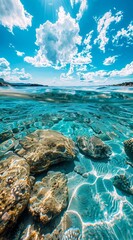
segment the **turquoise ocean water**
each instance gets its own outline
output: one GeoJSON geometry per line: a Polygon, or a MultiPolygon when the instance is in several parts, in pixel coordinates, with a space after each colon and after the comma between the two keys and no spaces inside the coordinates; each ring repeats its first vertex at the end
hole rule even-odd
{"type": "MultiPolygon", "coordinates": [[[[94,135],[99,137],[112,148],[112,155],[108,161],[95,161],[85,156],[78,151],[77,158],[71,163],[64,164],[50,168],[65,172],[68,178],[69,198],[69,203],[66,210],[70,217],[74,228],[79,228],[81,232],[83,240],[133,240],[133,195],[129,195],[118,189],[113,186],[113,177],[119,174],[126,174],[133,186],[133,170],[131,166],[126,163],[126,155],[124,151],[123,143],[125,140],[133,137],[133,88],[117,87],[100,87],[76,87],[58,88],[51,87],[45,88],[39,87],[35,88],[1,88],[0,93],[0,134],[4,132],[12,132],[17,144],[17,140],[24,138],[28,134],[38,129],[50,129],[58,131],[70,138],[75,142],[78,136],[88,136],[90,137],[94,135]]],[[[12,142],[12,138],[9,138],[8,142],[4,148],[0,150],[6,153],[12,142]]],[[[25,224],[29,224],[31,220],[26,217],[22,219],[25,224]]],[[[14,233],[12,240],[17,239],[14,233]]]]}

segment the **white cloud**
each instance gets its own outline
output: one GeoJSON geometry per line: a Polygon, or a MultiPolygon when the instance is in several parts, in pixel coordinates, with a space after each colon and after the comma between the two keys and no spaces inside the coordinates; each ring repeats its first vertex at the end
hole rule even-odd
{"type": "Polygon", "coordinates": [[[99,82],[101,78],[105,78],[109,76],[107,72],[103,70],[98,70],[100,71],[97,71],[93,72],[95,71],[85,73],[81,73],[80,76],[82,80],[89,80],[90,81],[95,80],[99,80],[99,82]]]}
{"type": "Polygon", "coordinates": [[[99,49],[103,51],[104,53],[105,51],[105,47],[109,41],[109,38],[108,31],[110,27],[110,26],[113,22],[116,23],[120,22],[123,16],[121,11],[118,12],[113,16],[111,11],[109,11],[104,14],[102,18],[101,18],[96,22],[98,22],[97,29],[98,33],[99,33],[98,37],[94,40],[94,44],[99,44],[99,49]]]}
{"type": "Polygon", "coordinates": [[[86,64],[84,65],[89,64],[92,62],[92,58],[91,51],[92,47],[91,42],[93,31],[92,31],[87,34],[86,35],[86,36],[82,43],[82,51],[77,53],[71,61],[71,64],[76,65],[84,66],[82,65],[86,64]]]}
{"type": "Polygon", "coordinates": [[[18,57],[19,56],[21,57],[26,53],[22,52],[15,50],[15,51],[18,57]]]}
{"type": "Polygon", "coordinates": [[[10,63],[4,58],[0,58],[0,72],[1,72],[5,71],[10,70],[10,63]]]}
{"type": "Polygon", "coordinates": [[[133,21],[131,21],[127,28],[127,29],[122,28],[122,29],[117,32],[116,36],[114,36],[113,40],[113,44],[114,42],[117,46],[119,43],[122,47],[124,44],[123,40],[126,39],[128,44],[130,45],[131,44],[132,46],[133,42],[133,21]],[[122,40],[122,43],[120,43],[120,40],[122,40]]]}
{"type": "Polygon", "coordinates": [[[78,23],[71,17],[69,13],[67,15],[65,12],[63,8],[62,6],[59,10],[58,15],[58,19],[54,24],[49,21],[46,22],[37,29],[36,30],[36,44],[39,48],[39,49],[36,56],[34,57],[30,57],[28,56],[23,59],[27,62],[28,62],[37,67],[46,67],[50,66],[56,69],[60,69],[64,67],[71,62],[73,58],[77,55],[78,51],[78,47],[77,46],[81,44],[81,40],[82,40],[81,36],[79,34],[80,29],[78,23]]]}
{"type": "Polygon", "coordinates": [[[87,70],[87,65],[78,65],[80,66],[76,66],[76,71],[79,72],[86,72],[87,70]]]}
{"type": "Polygon", "coordinates": [[[124,77],[133,76],[133,60],[131,63],[126,65],[125,67],[120,70],[114,70],[111,72],[110,73],[110,77],[118,77],[116,76],[124,77]]]}
{"type": "Polygon", "coordinates": [[[80,79],[90,81],[96,81],[98,83],[103,83],[105,81],[110,81],[108,80],[114,81],[115,84],[116,79],[118,79],[123,80],[127,78],[125,77],[133,77],[133,60],[132,62],[128,64],[123,68],[120,70],[107,71],[103,70],[95,71],[84,73],[79,73],[80,79]],[[100,81],[103,80],[102,82],[100,81]]]}
{"type": "Polygon", "coordinates": [[[70,65],[70,69],[69,67],[68,73],[64,74],[63,73],[63,77],[69,77],[76,73],[74,72],[78,72],[83,71],[81,72],[87,71],[87,66],[92,62],[92,58],[91,51],[92,47],[91,42],[93,31],[92,31],[88,33],[85,38],[82,42],[82,51],[77,53],[71,60],[70,65]]]}
{"type": "Polygon", "coordinates": [[[20,69],[19,68],[11,69],[10,67],[10,63],[4,58],[0,58],[0,77],[4,78],[4,80],[8,81],[19,82],[17,81],[27,80],[31,81],[32,77],[31,74],[27,73],[26,73],[24,68],[20,69]]]}
{"type": "Polygon", "coordinates": [[[70,1],[72,8],[73,8],[76,1],[74,0],[70,0],[70,1]]]}
{"type": "Polygon", "coordinates": [[[82,51],[77,53],[77,54],[72,61],[73,64],[78,65],[84,66],[82,65],[86,64],[84,65],[89,64],[92,62],[92,58],[91,51],[92,47],[91,42],[93,31],[92,31],[88,33],[83,41],[82,46],[83,47],[82,51]]]}
{"type": "Polygon", "coordinates": [[[24,8],[24,7],[20,1],[21,0],[0,0],[0,24],[1,24],[5,27],[6,27],[12,32],[14,27],[18,27],[23,30],[26,29],[27,29],[27,27],[32,25],[32,17],[24,8]]]}
{"type": "Polygon", "coordinates": [[[82,18],[84,12],[87,8],[88,7],[87,2],[87,0],[70,0],[72,8],[74,7],[74,5],[79,3],[80,4],[79,13],[78,11],[76,19],[79,20],[82,18]]]}
{"type": "Polygon", "coordinates": [[[111,57],[106,58],[103,63],[103,65],[111,65],[115,63],[116,61],[117,56],[111,56],[113,57],[109,56],[111,57]]]}
{"type": "Polygon", "coordinates": [[[14,45],[11,43],[9,43],[9,48],[11,48],[15,49],[14,45]]]}
{"type": "Polygon", "coordinates": [[[87,52],[85,48],[83,51],[79,53],[72,59],[71,63],[75,65],[80,65],[81,66],[85,64],[86,66],[86,64],[90,64],[92,61],[92,57],[91,52],[87,52]]]}
{"type": "Polygon", "coordinates": [[[27,73],[26,73],[24,68],[20,69],[17,68],[13,69],[11,73],[12,77],[14,76],[20,80],[21,81],[25,80],[29,80],[29,82],[32,78],[31,74],[27,73]]]}
{"type": "Polygon", "coordinates": [[[15,53],[16,51],[17,56],[22,57],[24,54],[25,56],[25,53],[17,50],[15,50],[15,47],[11,42],[9,45],[9,49],[10,48],[14,49],[15,53]]]}

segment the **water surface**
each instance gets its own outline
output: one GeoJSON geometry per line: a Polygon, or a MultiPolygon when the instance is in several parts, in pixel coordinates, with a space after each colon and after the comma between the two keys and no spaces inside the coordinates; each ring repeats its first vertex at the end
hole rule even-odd
{"type": "MultiPolygon", "coordinates": [[[[71,166],[67,164],[63,164],[54,168],[63,171],[67,174],[69,191],[69,202],[67,210],[72,222],[73,227],[79,228],[82,234],[82,240],[92,240],[133,240],[133,197],[115,188],[112,182],[114,176],[118,174],[126,174],[133,185],[133,171],[131,166],[126,163],[126,157],[123,146],[125,140],[133,137],[133,89],[121,87],[95,87],[55,88],[51,87],[47,88],[38,87],[36,88],[1,88],[0,93],[0,134],[4,132],[12,132],[16,142],[37,129],[50,129],[58,131],[62,133],[76,142],[77,136],[88,136],[90,137],[94,135],[99,137],[112,148],[113,153],[108,161],[95,161],[85,156],[79,152],[77,158],[71,166]],[[76,168],[82,169],[81,173],[77,173],[76,168]]],[[[9,144],[11,144],[10,139],[9,144]]]]}

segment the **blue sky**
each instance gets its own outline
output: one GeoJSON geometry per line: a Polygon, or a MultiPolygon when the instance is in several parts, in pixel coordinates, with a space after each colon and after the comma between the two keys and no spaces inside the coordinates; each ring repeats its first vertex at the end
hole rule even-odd
{"type": "Polygon", "coordinates": [[[110,84],[116,82],[130,81],[133,80],[133,0],[54,0],[0,0],[0,76],[9,81],[21,82],[20,81],[40,83],[52,85],[75,85],[110,84]]]}

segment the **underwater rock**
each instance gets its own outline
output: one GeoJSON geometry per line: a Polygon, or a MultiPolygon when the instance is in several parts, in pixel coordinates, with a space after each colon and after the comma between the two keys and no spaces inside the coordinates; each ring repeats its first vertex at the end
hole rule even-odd
{"type": "Polygon", "coordinates": [[[62,240],[80,240],[81,239],[80,230],[77,228],[71,228],[67,230],[64,234],[62,240]]]}
{"type": "Polygon", "coordinates": [[[83,177],[86,172],[86,168],[84,166],[78,165],[79,166],[75,166],[74,170],[76,173],[81,175],[81,177],[82,175],[83,177]]]}
{"type": "Polygon", "coordinates": [[[131,183],[130,182],[126,176],[127,175],[118,175],[114,177],[113,181],[113,185],[117,188],[129,194],[133,195],[133,187],[131,187],[131,183]]]}
{"type": "Polygon", "coordinates": [[[75,240],[79,240],[83,239],[81,237],[81,233],[79,228],[76,228],[72,226],[72,223],[70,217],[67,213],[67,211],[63,216],[60,222],[56,228],[55,228],[51,234],[48,234],[44,235],[44,240],[72,240],[70,239],[75,240]]]}
{"type": "Polygon", "coordinates": [[[18,140],[17,142],[14,138],[10,138],[12,139],[7,140],[0,144],[0,157],[1,157],[7,152],[10,150],[11,150],[16,146],[18,145],[18,140]]]}
{"type": "Polygon", "coordinates": [[[15,223],[16,223],[17,219],[21,213],[22,213],[26,206],[28,202],[30,195],[31,183],[29,175],[30,173],[30,168],[28,164],[25,160],[25,159],[19,157],[15,155],[14,155],[3,161],[0,162],[0,214],[0,233],[2,233],[5,231],[15,223]]]}
{"type": "Polygon", "coordinates": [[[21,236],[20,240],[44,240],[44,238],[39,231],[36,230],[33,225],[29,225],[24,231],[22,234],[22,238],[21,236]]]}
{"type": "Polygon", "coordinates": [[[51,220],[54,217],[60,213],[63,209],[67,207],[68,194],[67,181],[66,175],[60,172],[48,172],[46,177],[43,178],[42,181],[37,181],[35,184],[31,193],[31,196],[29,202],[29,210],[34,217],[39,218],[42,223],[45,224],[51,220]]]}
{"type": "Polygon", "coordinates": [[[75,147],[74,142],[70,139],[64,136],[60,133],[52,130],[36,130],[35,132],[27,136],[22,140],[20,142],[22,148],[16,152],[18,155],[23,157],[26,159],[30,166],[31,170],[32,173],[36,173],[41,172],[48,169],[51,165],[59,163],[63,161],[70,161],[75,158],[75,147]]]}
{"type": "Polygon", "coordinates": [[[124,142],[124,149],[127,156],[133,161],[133,138],[129,139],[125,141],[124,142]]]}
{"type": "Polygon", "coordinates": [[[81,137],[78,137],[77,144],[78,142],[78,146],[81,152],[85,154],[85,155],[93,158],[95,159],[99,158],[98,159],[110,158],[108,157],[110,156],[112,152],[110,147],[103,142],[102,140],[97,137],[94,136],[90,138],[85,136],[81,137]]]}
{"type": "Polygon", "coordinates": [[[10,138],[12,138],[13,134],[11,130],[8,131],[0,133],[0,143],[1,143],[9,139],[10,138]]]}

